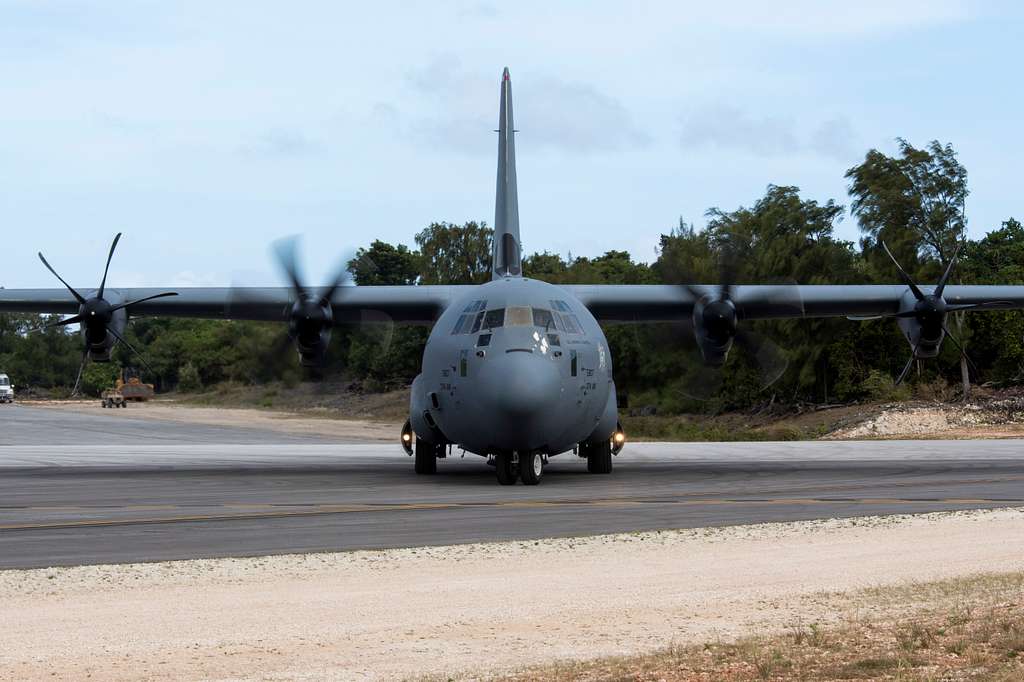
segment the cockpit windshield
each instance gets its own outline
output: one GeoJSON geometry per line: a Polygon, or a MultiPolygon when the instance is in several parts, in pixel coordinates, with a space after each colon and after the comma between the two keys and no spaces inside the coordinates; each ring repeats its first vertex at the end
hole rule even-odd
{"type": "Polygon", "coordinates": [[[467,307],[457,321],[451,333],[455,335],[485,332],[502,327],[538,327],[547,332],[564,332],[568,334],[582,334],[581,326],[578,319],[564,302],[559,301],[557,308],[567,312],[554,312],[548,309],[525,306],[509,306],[505,308],[498,308],[485,311],[481,306],[485,301],[478,301],[467,307]]]}
{"type": "Polygon", "coordinates": [[[9,383],[9,378],[5,376],[0,376],[0,386],[8,386],[10,382],[9,383]]]}

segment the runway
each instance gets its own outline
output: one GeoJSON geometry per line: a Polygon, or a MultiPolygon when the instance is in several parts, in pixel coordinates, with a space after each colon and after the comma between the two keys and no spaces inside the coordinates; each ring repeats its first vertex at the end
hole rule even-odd
{"type": "Polygon", "coordinates": [[[615,461],[615,471],[607,476],[586,474],[585,462],[569,454],[551,459],[540,487],[498,487],[493,470],[472,454],[440,461],[436,477],[415,476],[411,461],[396,444],[344,443],[268,430],[119,419],[117,413],[97,417],[16,405],[0,413],[0,568],[31,567],[447,544],[821,518],[1024,505],[1024,440],[756,443],[630,444],[615,461]]]}

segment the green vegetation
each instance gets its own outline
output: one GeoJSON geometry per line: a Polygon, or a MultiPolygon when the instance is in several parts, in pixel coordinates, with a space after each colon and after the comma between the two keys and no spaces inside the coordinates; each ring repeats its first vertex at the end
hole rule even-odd
{"type": "MultiPolygon", "coordinates": [[[[674,283],[719,281],[719,263],[725,250],[738,255],[736,282],[823,284],[895,283],[897,273],[879,245],[884,239],[910,274],[923,283],[934,282],[959,243],[963,250],[954,282],[1018,284],[1024,282],[1024,227],[1012,217],[977,241],[965,239],[967,174],[951,147],[934,141],[921,150],[902,140],[896,157],[871,149],[862,163],[848,171],[851,210],[863,230],[859,245],[834,238],[834,228],[847,211],[832,199],[824,203],[802,198],[797,187],[772,185],[753,205],[732,210],[709,209],[707,229],[699,231],[682,221],[661,236],[658,257],[653,263],[636,262],[627,252],[614,251],[592,258],[536,252],[524,260],[524,274],[555,283],[674,283]]],[[[724,368],[721,388],[706,402],[693,401],[684,388],[700,381],[704,371],[691,331],[681,324],[607,326],[617,385],[634,406],[654,406],[659,415],[744,409],[763,404],[827,403],[906,399],[909,389],[892,385],[910,351],[892,319],[853,323],[842,318],[748,323],[745,328],[777,342],[789,363],[780,380],[763,392],[760,372],[750,357],[734,350],[724,368]]],[[[275,381],[292,386],[304,376],[287,346],[283,324],[145,318],[133,321],[127,335],[146,355],[160,377],[154,379],[163,390],[197,391],[226,381],[255,386],[275,381]]],[[[492,231],[483,222],[462,224],[434,223],[415,235],[415,248],[375,241],[359,251],[348,267],[358,285],[480,283],[488,279],[492,231]]],[[[339,327],[333,336],[324,377],[357,381],[364,389],[381,390],[407,385],[417,373],[427,328],[368,324],[339,327]]],[[[74,381],[81,355],[79,336],[58,330],[26,334],[45,320],[39,315],[4,315],[0,317],[0,366],[22,387],[69,387],[74,381]]],[[[1013,385],[1024,381],[1024,318],[1017,312],[974,313],[952,321],[987,381],[1013,385]]],[[[911,381],[931,396],[948,396],[961,375],[960,358],[952,343],[945,343],[940,357],[911,373],[911,381]]],[[[87,368],[84,387],[92,393],[102,387],[103,370],[87,368]]],[[[136,364],[120,347],[114,354],[115,363],[136,364]]],[[[700,437],[699,428],[676,424],[674,428],[700,437]]],[[[662,427],[651,423],[652,437],[662,427]]]]}

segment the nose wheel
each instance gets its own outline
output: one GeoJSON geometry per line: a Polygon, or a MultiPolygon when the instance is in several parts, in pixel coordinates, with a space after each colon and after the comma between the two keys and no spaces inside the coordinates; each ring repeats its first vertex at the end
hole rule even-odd
{"type": "Polygon", "coordinates": [[[514,485],[517,479],[521,480],[524,485],[538,485],[543,474],[544,464],[544,456],[540,453],[525,453],[499,452],[494,455],[494,461],[498,482],[502,485],[514,485]]]}
{"type": "Polygon", "coordinates": [[[543,473],[544,463],[544,459],[541,453],[531,453],[533,454],[520,455],[520,477],[524,485],[535,485],[539,484],[543,473]]]}
{"type": "Polygon", "coordinates": [[[496,454],[494,459],[497,478],[500,485],[514,485],[518,477],[519,471],[518,463],[511,452],[504,452],[496,454]]]}

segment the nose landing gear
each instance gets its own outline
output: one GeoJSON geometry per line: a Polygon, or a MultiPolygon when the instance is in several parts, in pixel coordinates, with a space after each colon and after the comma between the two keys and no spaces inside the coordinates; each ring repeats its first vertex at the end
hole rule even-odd
{"type": "Polygon", "coordinates": [[[502,485],[514,485],[518,477],[524,485],[536,485],[540,483],[545,463],[545,457],[541,452],[530,453],[500,452],[493,455],[498,483],[502,485]]]}

